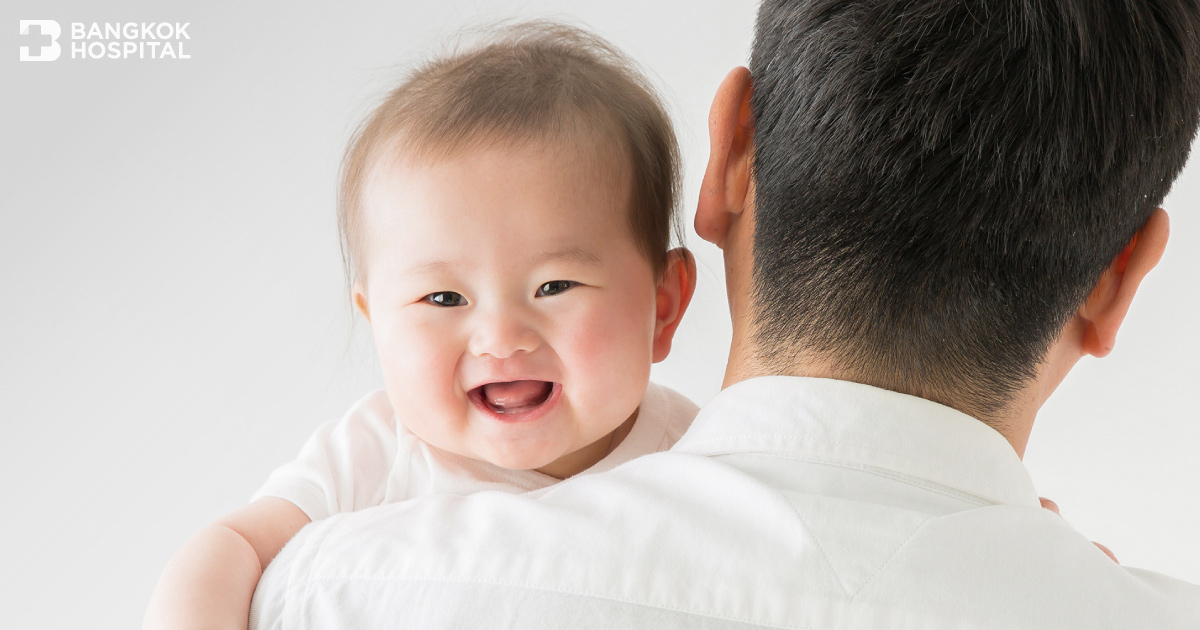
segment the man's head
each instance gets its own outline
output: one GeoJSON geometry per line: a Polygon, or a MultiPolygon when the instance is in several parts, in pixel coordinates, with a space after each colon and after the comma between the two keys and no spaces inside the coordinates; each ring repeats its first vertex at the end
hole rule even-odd
{"type": "Polygon", "coordinates": [[[1035,378],[1049,348],[1161,202],[1189,154],[1200,104],[1200,6],[1185,0],[1006,2],[983,0],[848,1],[844,0],[765,0],[760,10],[750,68],[753,95],[749,102],[753,212],[753,271],[747,286],[754,306],[751,340],[758,362],[784,374],[799,356],[818,359],[856,380],[945,402],[986,420],[998,418],[1019,390],[1035,378]]]}

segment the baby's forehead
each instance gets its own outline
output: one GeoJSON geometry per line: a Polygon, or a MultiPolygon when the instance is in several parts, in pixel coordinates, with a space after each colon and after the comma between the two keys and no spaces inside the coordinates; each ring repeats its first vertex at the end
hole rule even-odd
{"type": "Polygon", "coordinates": [[[482,153],[539,153],[557,156],[565,165],[584,164],[606,175],[627,175],[632,166],[632,157],[629,143],[615,123],[607,120],[597,121],[581,113],[578,119],[547,129],[523,129],[514,132],[499,127],[468,130],[449,131],[443,134],[432,134],[400,129],[383,142],[372,156],[373,169],[429,166],[442,161],[455,160],[482,153]]]}
{"type": "Polygon", "coordinates": [[[452,144],[428,141],[400,136],[384,145],[370,164],[363,191],[368,211],[382,195],[394,195],[422,180],[433,179],[443,185],[473,186],[487,173],[499,170],[501,175],[526,181],[549,180],[564,182],[579,194],[613,195],[623,210],[629,213],[633,189],[632,159],[620,138],[593,132],[574,132],[569,134],[510,137],[496,134],[468,138],[452,144]]]}
{"type": "Polygon", "coordinates": [[[402,231],[452,234],[451,226],[470,231],[481,226],[470,224],[491,221],[525,226],[531,231],[568,237],[582,230],[601,231],[614,237],[633,236],[631,166],[618,149],[596,138],[501,138],[449,147],[423,147],[409,143],[400,145],[376,161],[363,189],[366,240],[370,241],[402,231]]]}

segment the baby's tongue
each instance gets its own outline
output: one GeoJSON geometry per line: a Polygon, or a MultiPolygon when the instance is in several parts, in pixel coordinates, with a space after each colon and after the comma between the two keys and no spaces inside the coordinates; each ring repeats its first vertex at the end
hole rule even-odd
{"type": "Polygon", "coordinates": [[[514,411],[539,404],[547,398],[552,384],[541,381],[522,380],[510,382],[488,384],[483,386],[482,391],[483,398],[491,405],[501,411],[514,411]]]}

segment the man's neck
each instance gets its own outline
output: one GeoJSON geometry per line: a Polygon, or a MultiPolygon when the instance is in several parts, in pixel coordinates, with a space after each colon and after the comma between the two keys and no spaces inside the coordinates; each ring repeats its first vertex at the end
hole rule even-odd
{"type": "MultiPolygon", "coordinates": [[[[953,399],[936,399],[920,392],[902,391],[856,374],[835,368],[830,361],[818,357],[797,355],[797,359],[787,367],[769,366],[758,360],[753,344],[735,331],[722,388],[756,377],[777,375],[831,379],[849,381],[928,399],[955,409],[976,418],[981,415],[953,399]]],[[[1023,390],[1018,398],[1001,412],[982,422],[1000,433],[1010,444],[1019,457],[1023,457],[1037,411],[1050,392],[1036,387],[1036,383],[1023,390]]]]}

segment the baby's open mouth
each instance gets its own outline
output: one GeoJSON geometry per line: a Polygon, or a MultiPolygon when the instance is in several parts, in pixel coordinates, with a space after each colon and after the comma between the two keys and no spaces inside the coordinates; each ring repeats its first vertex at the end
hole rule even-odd
{"type": "Polygon", "coordinates": [[[550,382],[529,380],[489,383],[475,389],[471,393],[484,406],[495,413],[504,415],[521,413],[533,410],[546,402],[552,395],[554,388],[554,384],[550,382]]]}

